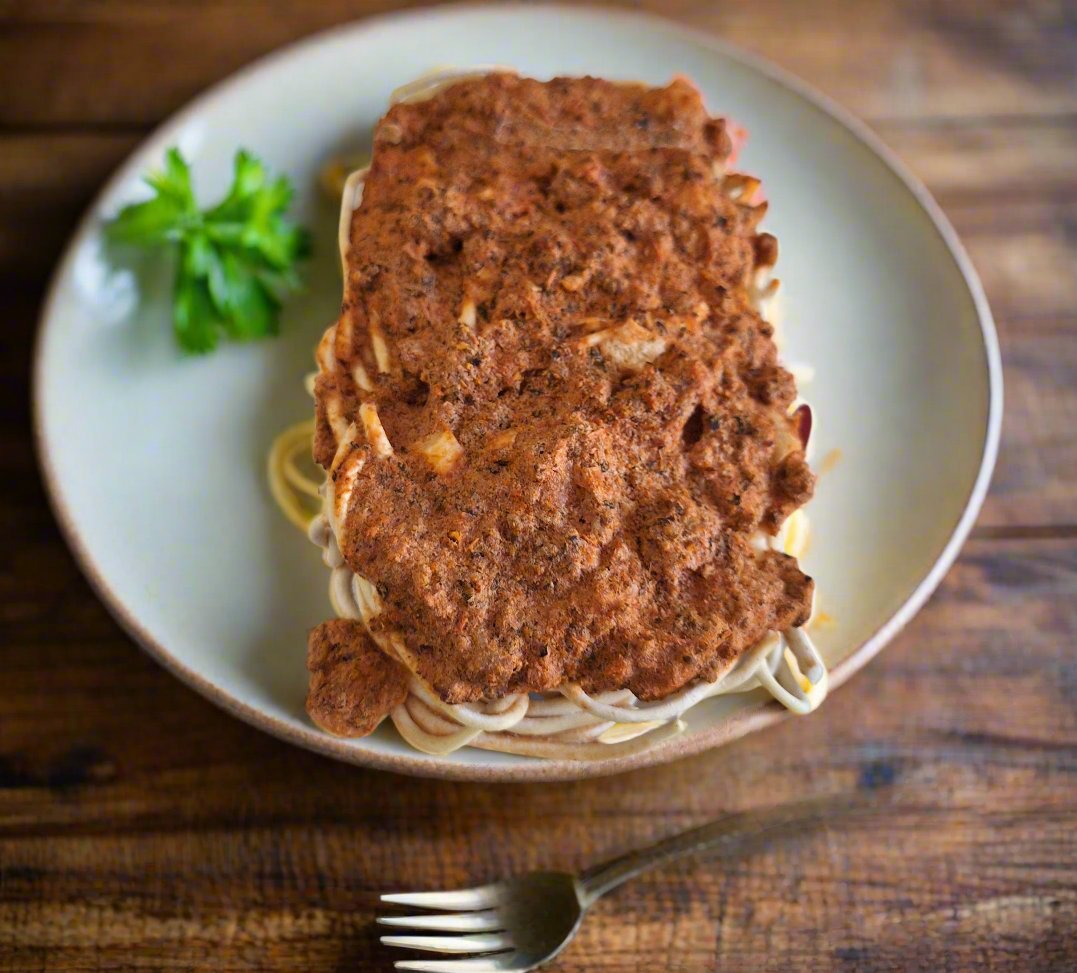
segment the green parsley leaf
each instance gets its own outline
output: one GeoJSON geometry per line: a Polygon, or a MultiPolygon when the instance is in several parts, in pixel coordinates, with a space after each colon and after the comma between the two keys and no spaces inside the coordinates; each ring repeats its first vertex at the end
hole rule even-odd
{"type": "Polygon", "coordinates": [[[179,151],[173,147],[166,152],[164,171],[158,172],[150,172],[146,178],[147,183],[158,192],[160,196],[173,199],[187,211],[193,213],[197,209],[193,192],[189,167],[179,151]]]}
{"type": "Polygon", "coordinates": [[[220,254],[208,277],[210,292],[215,305],[225,314],[229,336],[238,340],[246,340],[277,332],[277,315],[280,306],[279,302],[258,277],[256,268],[235,252],[227,251],[220,254]]]}
{"type": "Polygon", "coordinates": [[[226,323],[215,307],[209,293],[208,285],[202,280],[191,276],[181,269],[177,275],[174,295],[173,318],[173,330],[178,343],[184,350],[194,353],[208,353],[216,348],[220,331],[224,328],[226,323]]]}
{"type": "Polygon", "coordinates": [[[296,264],[310,252],[307,232],[283,216],[294,195],[286,177],[271,179],[262,162],[242,148],[236,153],[232,186],[220,204],[200,211],[193,192],[189,166],[175,147],[166,152],[164,169],[147,175],[146,182],[157,194],[149,200],[127,206],[106,227],[107,238],[118,244],[152,247],[166,245],[175,251],[177,271],[174,292],[173,325],[178,344],[189,353],[207,353],[216,347],[222,334],[234,340],[250,340],[278,333],[282,298],[301,287],[296,264]]]}

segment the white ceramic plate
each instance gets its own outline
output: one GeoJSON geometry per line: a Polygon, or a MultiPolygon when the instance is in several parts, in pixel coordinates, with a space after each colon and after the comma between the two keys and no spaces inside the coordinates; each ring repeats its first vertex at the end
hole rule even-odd
{"type": "Polygon", "coordinates": [[[806,392],[816,410],[815,459],[839,448],[843,459],[822,478],[810,510],[815,534],[805,567],[816,579],[821,605],[838,623],[816,633],[837,685],[870,657],[920,608],[951,563],[981,504],[995,458],[1001,413],[1001,375],[995,331],[980,286],[952,230],[928,194],[862,126],[803,85],[718,41],[656,19],[580,9],[500,6],[439,10],[372,20],[314,37],[264,59],[208,92],[158,130],[115,174],[76,232],[55,277],[42,320],[36,358],[35,403],[41,461],[59,520],[86,573],[117,618],[148,651],[185,681],[233,713],[283,738],[347,761],[431,776],[489,779],[558,779],[612,772],[703,750],[775,720],[783,711],[753,695],[711,700],[689,713],[687,733],[644,753],[605,763],[546,762],[469,750],[438,758],[413,752],[386,725],[365,741],[338,741],[313,728],[304,714],[306,631],[331,614],[319,552],[275,509],[264,480],[265,453],[276,432],[311,413],[301,382],[312,366],[312,349],[341,300],[333,208],[317,196],[317,169],[335,150],[366,141],[393,88],[436,66],[499,63],[537,77],[584,74],[661,83],[682,72],[699,84],[713,113],[731,116],[751,132],[737,168],[761,176],[772,207],[764,225],[780,239],[787,357],[813,362],[817,376],[806,392]],[[102,254],[101,220],[144,192],[139,179],[175,143],[192,160],[199,194],[210,199],[227,186],[234,149],[246,146],[299,186],[298,217],[314,229],[317,248],[306,296],[287,305],[282,338],[190,359],[177,354],[170,335],[168,271],[160,266],[141,277],[141,296],[130,273],[111,269],[102,254]]]}

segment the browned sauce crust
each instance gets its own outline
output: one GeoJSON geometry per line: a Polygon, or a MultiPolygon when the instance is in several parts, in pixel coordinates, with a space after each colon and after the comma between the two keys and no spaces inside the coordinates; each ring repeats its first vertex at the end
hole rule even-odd
{"type": "Polygon", "coordinates": [[[755,552],[749,538],[763,530],[771,533],[811,495],[813,480],[787,414],[795,393],[792,377],[777,364],[771,329],[751,306],[747,289],[755,268],[776,258],[775,239],[755,231],[763,209],[735,200],[713,169],[730,151],[724,122],[708,118],[695,88],[680,80],[660,90],[584,78],[538,82],[497,74],[456,84],[426,102],[395,105],[379,125],[362,204],[353,216],[345,298],[335,348],[342,369],[318,379],[317,460],[329,468],[337,446],[325,414],[328,399],[339,395],[351,420],[360,401],[374,402],[394,454],[380,459],[362,439],[357,447],[369,454],[355,485],[340,540],[346,563],[375,584],[385,605],[375,625],[401,632],[422,678],[447,702],[461,702],[579,682],[588,692],[627,687],[644,699],[664,697],[697,677],[715,678],[767,632],[805,623],[813,585],[788,556],[755,552]],[[447,428],[463,449],[452,471],[438,473],[418,448],[424,438],[447,428]],[[384,336],[390,372],[380,374],[370,326],[384,336]],[[360,362],[376,388],[361,392],[350,376],[360,362]]]}
{"type": "Polygon", "coordinates": [[[364,736],[372,732],[391,710],[402,703],[407,696],[408,674],[405,669],[380,651],[359,621],[336,619],[321,624],[311,631],[308,641],[307,665],[310,675],[306,710],[315,724],[334,735],[347,737],[364,736]]]}

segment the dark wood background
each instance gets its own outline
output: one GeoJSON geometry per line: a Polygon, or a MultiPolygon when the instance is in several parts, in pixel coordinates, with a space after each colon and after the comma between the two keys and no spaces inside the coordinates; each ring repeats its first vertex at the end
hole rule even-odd
{"type": "Polygon", "coordinates": [[[318,28],[404,4],[366,0],[55,0],[39,3],[0,0],[0,834],[0,970],[342,970],[390,969],[370,923],[378,890],[453,886],[532,867],[574,868],[729,811],[838,789],[887,790],[894,807],[883,817],[790,838],[744,861],[686,864],[639,880],[599,906],[556,968],[563,971],[1077,970],[1077,8],[1067,3],[680,1],[645,4],[758,51],[813,83],[867,120],[930,185],[967,244],[999,320],[1007,380],[1004,443],[990,499],[961,559],[921,617],[857,679],[859,694],[839,691],[820,712],[698,758],[605,781],[553,786],[479,786],[407,779],[349,768],[286,746],[225,715],[167,675],[125,638],[82,580],[47,508],[29,439],[28,364],[45,278],[90,194],[150,128],[206,86],[264,52],[318,28]]]}

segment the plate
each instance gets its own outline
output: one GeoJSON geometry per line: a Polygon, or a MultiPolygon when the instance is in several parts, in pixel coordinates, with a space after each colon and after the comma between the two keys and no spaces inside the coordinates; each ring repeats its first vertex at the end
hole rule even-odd
{"type": "Polygon", "coordinates": [[[138,642],[172,672],[225,709],[282,738],[345,761],[413,774],[468,779],[571,779],[659,763],[717,745],[779,719],[785,712],[756,694],[711,700],[689,712],[687,732],[644,752],[604,762],[551,762],[469,750],[436,758],[410,750],[386,724],[364,741],[337,740],[312,727],[304,713],[306,631],[331,614],[319,552],[274,508],[264,477],[266,451],[277,432],[312,411],[302,385],[315,343],[338,309],[340,294],[334,207],[318,198],[317,171],[334,152],[366,142],[393,88],[437,66],[503,63],[535,77],[588,74],[661,83],[682,72],[698,83],[712,112],[729,116],[751,132],[737,168],[761,177],[771,207],[764,226],[780,239],[786,357],[814,365],[815,458],[842,457],[823,474],[811,507],[813,543],[804,561],[833,624],[814,633],[837,686],[873,656],[921,607],[957,554],[983,500],[997,450],[1001,412],[1001,372],[995,330],[980,285],[948,222],[928,194],[866,128],[833,104],[768,64],[700,34],[651,17],[576,8],[499,6],[454,8],[373,19],[315,36],[263,59],[212,89],[157,130],[111,178],[76,232],[56,273],[41,321],[35,360],[35,420],[40,459],[58,520],[83,569],[115,616],[138,642]],[[169,270],[159,264],[138,274],[112,266],[102,248],[101,221],[144,192],[139,179],[174,144],[192,161],[200,198],[223,193],[237,146],[248,147],[300,187],[295,212],[315,233],[306,295],[287,304],[282,337],[193,359],[177,353],[169,331],[169,270]]]}

